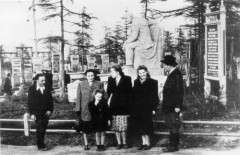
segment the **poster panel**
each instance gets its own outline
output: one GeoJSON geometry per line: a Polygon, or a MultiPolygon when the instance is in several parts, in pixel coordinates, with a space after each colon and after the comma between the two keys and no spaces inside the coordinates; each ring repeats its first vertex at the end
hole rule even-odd
{"type": "Polygon", "coordinates": [[[22,75],[21,64],[21,58],[12,58],[11,62],[12,64],[12,78],[13,76],[12,80],[13,88],[18,87],[20,84],[21,79],[22,75]]]}
{"type": "Polygon", "coordinates": [[[101,54],[102,64],[103,73],[108,73],[109,63],[109,55],[107,54],[101,54]]]}
{"type": "Polygon", "coordinates": [[[12,58],[11,62],[12,64],[12,75],[15,76],[21,76],[22,75],[21,66],[21,58],[12,58]]]}
{"type": "Polygon", "coordinates": [[[71,70],[75,71],[78,70],[79,64],[79,55],[70,55],[71,69],[71,70]]]}
{"type": "Polygon", "coordinates": [[[24,78],[26,83],[31,84],[32,82],[32,63],[31,59],[25,59],[23,65],[24,63],[24,70],[23,68],[24,72],[24,78]]]}
{"type": "Polygon", "coordinates": [[[42,59],[40,58],[32,58],[33,68],[33,72],[40,72],[42,69],[42,59]]]}
{"type": "Polygon", "coordinates": [[[53,74],[56,73],[54,74],[58,73],[56,74],[60,73],[60,55],[58,54],[53,54],[52,59],[52,72],[53,74]]]}
{"type": "Polygon", "coordinates": [[[207,76],[210,76],[216,78],[218,77],[218,68],[219,64],[218,55],[218,32],[217,25],[211,25],[207,27],[207,69],[207,76]]]}
{"type": "Polygon", "coordinates": [[[94,69],[94,65],[95,65],[96,58],[89,55],[85,56],[87,57],[87,63],[88,67],[87,65],[88,69],[94,69]]]}

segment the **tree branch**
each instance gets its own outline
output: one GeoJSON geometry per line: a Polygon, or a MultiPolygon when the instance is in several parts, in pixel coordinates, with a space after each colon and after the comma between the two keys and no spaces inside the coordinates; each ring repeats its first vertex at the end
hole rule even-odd
{"type": "Polygon", "coordinates": [[[57,14],[52,14],[44,17],[41,19],[45,21],[50,19],[53,18],[57,17],[58,15],[60,18],[60,13],[55,13],[57,14]]]}

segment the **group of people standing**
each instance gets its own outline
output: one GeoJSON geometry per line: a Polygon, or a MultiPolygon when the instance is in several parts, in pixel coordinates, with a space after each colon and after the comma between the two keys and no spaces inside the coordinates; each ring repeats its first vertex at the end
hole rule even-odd
{"type": "MultiPolygon", "coordinates": [[[[116,149],[127,149],[131,147],[127,142],[127,132],[129,128],[129,123],[133,123],[137,133],[140,133],[142,140],[142,145],[137,149],[142,150],[148,150],[151,148],[150,141],[150,135],[154,133],[153,122],[153,117],[156,113],[159,102],[158,91],[158,81],[151,78],[147,68],[142,65],[137,68],[137,76],[132,87],[132,80],[130,76],[124,75],[121,66],[116,65],[111,67],[111,75],[108,79],[107,84],[107,89],[105,90],[102,82],[95,80],[94,70],[90,69],[86,71],[86,80],[79,83],[77,94],[76,109],[75,109],[82,122],[82,128],[84,140],[84,150],[89,150],[88,135],[89,133],[96,132],[96,137],[97,151],[101,151],[105,150],[104,144],[105,142],[105,131],[110,130],[115,132],[117,143],[116,149]]],[[[164,64],[164,68],[170,72],[163,89],[163,98],[162,109],[165,117],[165,121],[170,130],[170,136],[169,143],[162,146],[167,147],[162,151],[169,152],[178,151],[180,120],[179,116],[183,103],[183,84],[182,75],[176,66],[177,64],[173,56],[165,56],[161,62],[164,64]]]]}
{"type": "MultiPolygon", "coordinates": [[[[75,108],[77,119],[81,120],[83,136],[84,138],[84,150],[89,150],[90,148],[88,140],[88,134],[95,132],[96,136],[97,151],[105,151],[105,133],[107,130],[111,130],[115,132],[117,143],[116,149],[127,149],[131,147],[127,140],[127,132],[129,128],[129,124],[133,123],[138,134],[139,132],[142,139],[142,143],[137,150],[147,150],[151,149],[150,136],[154,132],[153,121],[153,117],[156,113],[159,102],[158,91],[158,81],[151,78],[147,68],[142,65],[137,68],[137,76],[132,86],[132,80],[130,76],[124,75],[121,66],[117,65],[111,67],[111,75],[108,79],[106,88],[101,81],[96,80],[95,70],[89,69],[85,72],[86,80],[79,82],[77,92],[76,106],[75,108]]],[[[178,150],[180,121],[179,115],[183,105],[183,83],[182,74],[176,66],[177,64],[175,58],[172,56],[165,56],[162,62],[164,67],[169,73],[163,89],[163,94],[162,111],[165,117],[165,121],[170,130],[169,143],[164,144],[163,152],[173,152],[178,150]]],[[[46,146],[44,144],[44,138],[49,118],[51,116],[53,109],[53,102],[50,89],[44,86],[45,78],[43,74],[36,76],[36,83],[29,88],[28,105],[31,118],[35,120],[37,128],[37,143],[39,150],[46,150],[46,146]]]]}
{"type": "Polygon", "coordinates": [[[141,65],[137,70],[138,76],[134,82],[134,86],[132,87],[131,77],[124,75],[121,66],[117,65],[111,67],[111,75],[108,79],[107,84],[107,90],[105,90],[102,82],[95,80],[94,70],[90,69],[85,72],[87,80],[80,82],[78,87],[76,105],[76,109],[77,116],[79,116],[82,122],[82,128],[84,140],[84,150],[89,150],[88,138],[88,134],[92,132],[96,132],[97,151],[101,151],[105,150],[104,144],[105,140],[105,131],[110,130],[114,131],[117,139],[117,145],[116,149],[126,149],[131,146],[127,143],[127,132],[130,119],[136,122],[137,127],[142,136],[143,144],[138,148],[141,150],[146,150],[151,149],[149,137],[153,132],[153,125],[152,120],[153,116],[156,112],[156,109],[159,102],[158,95],[158,85],[157,81],[151,78],[146,67],[141,65]]]}

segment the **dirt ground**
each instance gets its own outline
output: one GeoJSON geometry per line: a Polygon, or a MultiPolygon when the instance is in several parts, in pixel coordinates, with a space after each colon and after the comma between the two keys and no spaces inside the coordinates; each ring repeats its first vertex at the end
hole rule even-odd
{"type": "Polygon", "coordinates": [[[182,149],[177,152],[169,153],[163,153],[161,147],[154,147],[150,150],[146,151],[138,151],[137,148],[133,148],[125,150],[116,150],[113,147],[107,148],[107,150],[103,152],[99,152],[95,151],[97,147],[93,147],[88,151],[84,151],[82,146],[72,146],[74,147],[66,146],[58,146],[54,147],[49,150],[44,152],[40,151],[39,152],[35,146],[18,146],[6,145],[2,145],[1,148],[1,155],[11,155],[9,154],[16,155],[67,155],[75,155],[79,154],[84,155],[101,154],[110,155],[119,155],[123,154],[134,155],[134,154],[143,155],[147,154],[152,155],[166,154],[167,155],[183,155],[181,154],[188,155],[227,155],[225,154],[234,155],[239,155],[240,151],[240,148],[238,148],[227,150],[216,150],[199,148],[187,149],[182,149]]]}

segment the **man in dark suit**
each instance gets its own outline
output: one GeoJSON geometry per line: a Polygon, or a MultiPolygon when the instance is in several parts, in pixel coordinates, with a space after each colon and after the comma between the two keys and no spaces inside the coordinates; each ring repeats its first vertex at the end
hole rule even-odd
{"type": "Polygon", "coordinates": [[[43,151],[47,151],[47,148],[44,143],[44,139],[48,123],[50,117],[53,111],[53,100],[51,92],[51,88],[46,85],[45,84],[45,76],[42,74],[37,74],[35,78],[36,79],[36,83],[29,87],[28,96],[28,109],[32,120],[35,120],[36,129],[37,145],[39,150],[43,151]]]}
{"type": "Polygon", "coordinates": [[[161,146],[165,147],[163,146],[167,147],[162,150],[165,152],[171,152],[178,151],[179,139],[179,131],[181,124],[179,116],[180,115],[180,111],[183,107],[183,79],[182,74],[178,68],[176,67],[177,65],[175,57],[172,56],[172,55],[168,55],[163,58],[165,59],[160,61],[164,64],[163,65],[164,69],[169,72],[169,73],[163,88],[163,95],[162,110],[164,114],[166,124],[170,130],[169,143],[170,144],[164,144],[161,146]]]}

